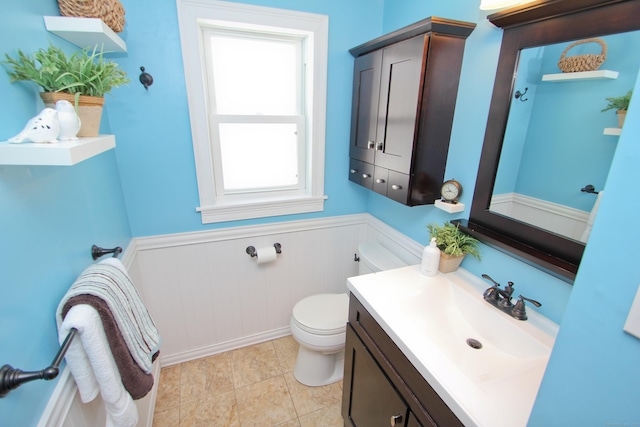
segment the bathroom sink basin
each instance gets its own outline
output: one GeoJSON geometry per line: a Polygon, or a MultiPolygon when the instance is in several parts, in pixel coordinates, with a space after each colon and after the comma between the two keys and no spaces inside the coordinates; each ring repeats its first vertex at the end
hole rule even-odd
{"type": "Polygon", "coordinates": [[[479,292],[448,280],[440,280],[443,282],[405,292],[400,290],[388,299],[401,308],[399,315],[404,317],[407,323],[412,324],[418,334],[433,342],[436,351],[442,352],[444,356],[473,381],[480,382],[501,378],[529,369],[533,366],[546,363],[550,353],[551,347],[526,330],[526,325],[520,325],[521,321],[513,319],[486,303],[479,292]]]}
{"type": "Polygon", "coordinates": [[[527,306],[529,320],[516,320],[484,301],[482,294],[489,284],[462,269],[452,273],[428,277],[421,274],[418,265],[349,279],[349,289],[368,310],[392,339],[462,421],[467,425],[511,425],[525,425],[542,378],[558,329],[556,324],[527,306]],[[519,416],[521,423],[515,421],[519,416]]]}

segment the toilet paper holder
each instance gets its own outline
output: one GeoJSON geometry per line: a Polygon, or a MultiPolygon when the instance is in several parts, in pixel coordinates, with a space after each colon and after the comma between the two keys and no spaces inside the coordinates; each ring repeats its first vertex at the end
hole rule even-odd
{"type": "MultiPolygon", "coordinates": [[[[255,247],[253,246],[248,246],[246,249],[246,253],[250,255],[251,257],[255,257],[257,256],[257,252],[255,247]]],[[[273,246],[275,249],[277,254],[281,254],[282,253],[281,244],[279,243],[274,243],[273,246]]]]}

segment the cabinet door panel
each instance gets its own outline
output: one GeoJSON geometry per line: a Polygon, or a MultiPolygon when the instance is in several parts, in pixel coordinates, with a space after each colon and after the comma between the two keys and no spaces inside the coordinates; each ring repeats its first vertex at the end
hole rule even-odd
{"type": "Polygon", "coordinates": [[[350,381],[350,401],[348,417],[354,427],[388,427],[392,416],[401,416],[396,425],[404,427],[408,411],[407,407],[369,352],[359,340],[350,327],[347,327],[347,340],[345,356],[351,360],[351,375],[349,379],[345,378],[345,381],[350,381]]]}
{"type": "Polygon", "coordinates": [[[351,136],[350,157],[370,163],[374,163],[374,146],[376,137],[378,104],[379,100],[382,51],[375,51],[356,59],[354,65],[354,76],[352,100],[352,123],[351,136]]]}
{"type": "Polygon", "coordinates": [[[378,115],[378,127],[376,135],[376,147],[375,164],[401,172],[408,173],[410,169],[416,129],[423,64],[422,60],[425,43],[425,36],[419,36],[383,49],[381,85],[378,115]]]}

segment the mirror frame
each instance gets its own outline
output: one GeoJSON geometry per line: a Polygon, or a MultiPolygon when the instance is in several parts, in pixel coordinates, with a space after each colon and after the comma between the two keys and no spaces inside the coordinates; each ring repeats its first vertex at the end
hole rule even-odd
{"type": "Polygon", "coordinates": [[[518,259],[570,283],[574,280],[585,246],[581,243],[490,211],[489,208],[513,94],[519,54],[522,49],[636,30],[640,29],[640,0],[538,0],[525,5],[504,10],[486,17],[490,22],[504,30],[498,65],[483,146],[469,220],[457,221],[463,230],[487,244],[518,259]]]}

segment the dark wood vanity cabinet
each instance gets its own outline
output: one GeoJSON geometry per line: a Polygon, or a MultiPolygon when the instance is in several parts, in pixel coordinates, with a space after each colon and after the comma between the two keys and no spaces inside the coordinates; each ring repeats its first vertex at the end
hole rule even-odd
{"type": "Polygon", "coordinates": [[[345,351],[345,367],[343,387],[342,415],[346,426],[353,427],[397,426],[412,427],[429,427],[438,426],[455,427],[463,425],[401,351],[356,298],[351,294],[345,351]]]}
{"type": "Polygon", "coordinates": [[[350,180],[406,205],[432,204],[439,195],[445,169],[465,41],[475,24],[432,17],[349,50],[355,56],[350,147],[351,160],[349,175],[350,180]]]}

